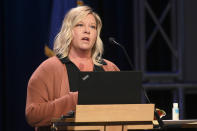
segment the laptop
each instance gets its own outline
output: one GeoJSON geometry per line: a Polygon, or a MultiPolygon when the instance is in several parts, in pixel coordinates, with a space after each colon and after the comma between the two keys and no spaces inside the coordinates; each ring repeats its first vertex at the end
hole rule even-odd
{"type": "Polygon", "coordinates": [[[84,105],[91,104],[89,105],[100,104],[139,104],[143,101],[141,101],[142,77],[142,72],[136,71],[114,71],[110,72],[80,72],[80,76],[78,94],[78,104],[80,105],[84,105]]]}

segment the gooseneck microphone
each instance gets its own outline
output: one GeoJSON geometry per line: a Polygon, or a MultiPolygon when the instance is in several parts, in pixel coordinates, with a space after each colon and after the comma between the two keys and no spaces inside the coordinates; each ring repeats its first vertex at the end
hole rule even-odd
{"type": "MultiPolygon", "coordinates": [[[[109,37],[109,42],[114,44],[117,45],[122,48],[124,53],[131,68],[132,69],[134,70],[134,67],[130,59],[126,50],[124,46],[115,41],[116,40],[112,37],[109,37]]],[[[155,108],[154,110],[154,115],[157,120],[159,124],[159,127],[162,128],[164,127],[164,124],[156,110],[155,108]]],[[[142,86],[144,94],[149,104],[150,103],[151,104],[150,100],[148,96],[144,87],[142,86]]]]}
{"type": "Polygon", "coordinates": [[[129,66],[132,67],[130,68],[134,70],[134,67],[130,59],[126,50],[124,46],[123,46],[117,42],[115,40],[113,37],[109,37],[109,42],[113,44],[117,45],[122,48],[123,51],[129,64],[129,66]]]}

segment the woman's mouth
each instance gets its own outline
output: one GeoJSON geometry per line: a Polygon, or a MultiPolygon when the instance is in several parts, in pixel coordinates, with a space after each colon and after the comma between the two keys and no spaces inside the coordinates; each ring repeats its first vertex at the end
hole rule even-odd
{"type": "Polygon", "coordinates": [[[82,40],[89,42],[89,38],[87,37],[83,37],[82,40]]]}

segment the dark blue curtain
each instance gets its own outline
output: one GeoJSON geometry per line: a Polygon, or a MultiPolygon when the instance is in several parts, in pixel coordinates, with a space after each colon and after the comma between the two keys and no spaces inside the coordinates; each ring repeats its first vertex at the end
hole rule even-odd
{"type": "Polygon", "coordinates": [[[51,0],[44,1],[40,0],[5,0],[1,0],[0,7],[0,54],[0,98],[0,121],[0,130],[7,131],[34,130],[26,123],[25,116],[26,92],[28,80],[33,72],[42,61],[47,58],[44,55],[44,45],[48,40],[49,24],[50,20],[51,6],[51,0]]]}
{"type": "Polygon", "coordinates": [[[3,63],[4,59],[3,61],[4,58],[3,53],[4,55],[3,51],[3,47],[4,49],[3,44],[4,40],[3,39],[3,29],[4,31],[3,24],[3,20],[2,22],[3,15],[2,17],[3,11],[3,3],[4,2],[0,1],[0,29],[1,27],[0,34],[0,53],[1,51],[0,58],[0,117],[1,115],[0,120],[0,130],[2,130],[3,120],[4,116],[3,118],[3,104],[4,98],[3,93],[4,95],[3,90],[4,83],[3,85],[4,78],[3,80],[4,73],[3,70],[3,63]]]}

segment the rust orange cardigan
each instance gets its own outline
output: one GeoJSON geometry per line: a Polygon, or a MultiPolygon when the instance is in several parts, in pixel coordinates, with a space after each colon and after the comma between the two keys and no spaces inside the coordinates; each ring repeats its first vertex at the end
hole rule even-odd
{"type": "MultiPolygon", "coordinates": [[[[55,56],[48,59],[41,64],[35,71],[32,75],[28,83],[27,93],[26,108],[26,117],[27,121],[30,125],[35,127],[44,126],[50,125],[50,122],[52,118],[58,118],[62,115],[66,115],[69,111],[74,110],[76,106],[78,97],[78,93],[76,92],[70,92],[68,76],[66,66],[55,56]]],[[[108,65],[103,65],[104,70],[107,71],[119,71],[118,67],[114,64],[108,60],[104,60],[107,64],[108,65]]]]}

